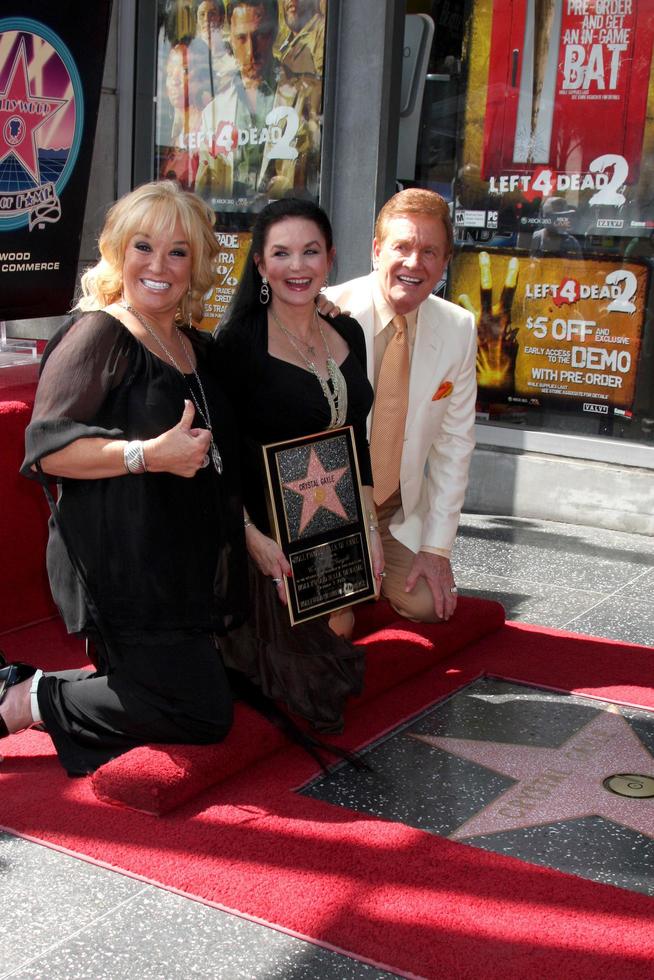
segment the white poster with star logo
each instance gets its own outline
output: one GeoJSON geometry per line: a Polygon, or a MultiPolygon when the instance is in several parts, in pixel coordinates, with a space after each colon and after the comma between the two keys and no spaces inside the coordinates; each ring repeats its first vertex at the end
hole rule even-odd
{"type": "Polygon", "coordinates": [[[100,0],[88,5],[47,4],[24,0],[20,4],[4,3],[0,25],[0,272],[1,294],[0,319],[19,319],[64,314],[72,305],[100,91],[111,6],[110,0],[100,0]]]}

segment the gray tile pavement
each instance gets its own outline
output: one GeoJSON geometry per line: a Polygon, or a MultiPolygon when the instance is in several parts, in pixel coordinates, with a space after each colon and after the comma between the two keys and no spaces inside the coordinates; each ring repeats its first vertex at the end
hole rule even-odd
{"type": "Polygon", "coordinates": [[[114,872],[90,864],[63,853],[0,832],[0,907],[3,911],[3,940],[0,944],[0,977],[24,980],[166,980],[196,978],[210,980],[316,980],[379,980],[393,976],[350,958],[114,872]]]}
{"type": "Polygon", "coordinates": [[[635,643],[654,645],[654,540],[647,536],[525,519],[479,515],[464,515],[453,553],[453,562],[458,584],[464,594],[496,598],[502,602],[510,619],[635,643]]]}

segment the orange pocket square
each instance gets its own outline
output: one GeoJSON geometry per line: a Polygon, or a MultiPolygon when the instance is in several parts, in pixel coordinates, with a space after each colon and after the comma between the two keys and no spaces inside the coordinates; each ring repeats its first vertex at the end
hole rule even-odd
{"type": "Polygon", "coordinates": [[[432,397],[432,401],[436,401],[449,396],[453,390],[453,383],[450,381],[443,381],[432,397]]]}

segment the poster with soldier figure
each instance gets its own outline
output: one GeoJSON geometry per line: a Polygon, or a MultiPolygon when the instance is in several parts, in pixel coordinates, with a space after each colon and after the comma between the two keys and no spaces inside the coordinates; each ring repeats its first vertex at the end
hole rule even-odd
{"type": "Polygon", "coordinates": [[[156,177],[170,177],[199,194],[219,214],[247,214],[257,210],[268,201],[291,193],[317,199],[319,186],[326,0],[159,0],[157,112],[155,167],[156,177]]]}

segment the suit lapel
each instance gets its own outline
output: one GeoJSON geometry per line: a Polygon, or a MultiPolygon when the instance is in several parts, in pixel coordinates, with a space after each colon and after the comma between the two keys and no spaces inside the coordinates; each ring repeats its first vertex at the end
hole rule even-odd
{"type": "Polygon", "coordinates": [[[365,337],[367,361],[367,373],[370,384],[374,386],[374,334],[375,320],[372,293],[373,273],[371,275],[360,280],[359,288],[354,289],[350,296],[346,295],[340,298],[339,302],[342,308],[348,309],[352,317],[359,322],[365,337]]]}
{"type": "Polygon", "coordinates": [[[429,322],[429,317],[425,313],[425,304],[422,304],[418,311],[415,342],[412,355],[409,388],[409,402],[407,412],[407,428],[411,424],[420,406],[425,398],[431,397],[435,386],[435,376],[434,366],[440,359],[442,351],[442,338],[433,323],[429,322]]]}

